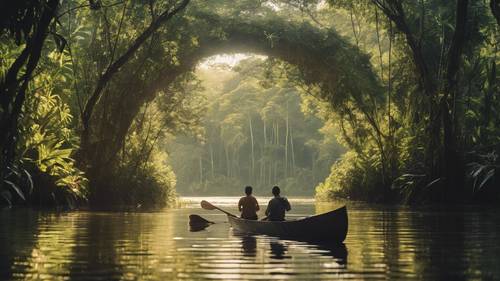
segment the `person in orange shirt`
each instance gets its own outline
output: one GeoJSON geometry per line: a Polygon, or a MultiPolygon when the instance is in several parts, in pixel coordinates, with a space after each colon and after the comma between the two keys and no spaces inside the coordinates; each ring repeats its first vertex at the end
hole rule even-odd
{"type": "Polygon", "coordinates": [[[250,186],[246,186],[245,189],[246,196],[240,198],[240,199],[238,203],[238,208],[241,213],[241,218],[251,220],[257,220],[258,218],[257,213],[260,209],[259,205],[256,199],[252,194],[252,187],[250,186]]]}

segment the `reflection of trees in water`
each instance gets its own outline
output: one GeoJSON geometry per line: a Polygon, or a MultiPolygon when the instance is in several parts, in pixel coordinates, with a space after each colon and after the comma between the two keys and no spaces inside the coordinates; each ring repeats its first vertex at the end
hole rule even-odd
{"type": "MultiPolygon", "coordinates": [[[[470,240],[465,237],[468,232],[465,228],[464,216],[467,216],[461,211],[453,212],[444,212],[440,211],[432,214],[427,213],[412,213],[408,212],[406,215],[407,226],[412,229],[417,229],[422,233],[413,236],[412,244],[415,253],[414,264],[414,271],[420,276],[432,276],[437,280],[467,280],[480,278],[476,274],[482,275],[480,268],[476,268],[471,261],[479,261],[480,257],[473,257],[469,261],[467,257],[475,251],[469,251],[465,255],[466,250],[464,244],[470,240]]],[[[478,241],[471,241],[477,246],[478,241]]],[[[404,233],[400,228],[398,231],[404,233]]],[[[401,252],[403,247],[399,247],[401,252]]]]}
{"type": "Polygon", "coordinates": [[[110,220],[109,215],[104,215],[96,213],[88,213],[85,218],[80,221],[77,227],[78,231],[75,236],[75,242],[77,245],[74,249],[72,261],[79,261],[71,265],[70,272],[70,277],[75,279],[82,278],[92,278],[93,273],[97,277],[109,280],[117,280],[123,277],[123,269],[118,260],[119,253],[125,245],[119,245],[116,241],[124,241],[127,231],[125,224],[127,224],[126,219],[116,220],[118,219],[110,220]]]}
{"type": "MultiPolygon", "coordinates": [[[[74,257],[70,258],[75,261],[71,267],[70,277],[76,279],[80,278],[89,279],[95,277],[104,280],[121,280],[125,278],[147,279],[153,276],[160,277],[164,280],[172,280],[177,272],[184,271],[192,258],[189,253],[177,254],[175,259],[169,260],[168,265],[161,267],[156,266],[159,260],[164,259],[169,255],[169,251],[176,248],[176,242],[173,238],[175,230],[178,226],[173,212],[169,212],[164,215],[144,213],[87,213],[76,227],[80,230],[75,237],[74,257]]],[[[184,221],[181,226],[185,227],[184,221]]]]}
{"type": "Polygon", "coordinates": [[[35,247],[36,239],[26,239],[26,235],[37,237],[38,235],[38,214],[29,210],[23,209],[19,209],[15,210],[0,210],[0,280],[11,280],[13,277],[13,273],[17,271],[18,264],[24,268],[27,266],[24,265],[28,262],[35,247]]]}
{"type": "Polygon", "coordinates": [[[72,260],[74,262],[74,253],[78,245],[75,237],[80,230],[79,225],[79,214],[71,213],[48,213],[34,212],[26,210],[17,210],[8,217],[1,217],[0,221],[2,225],[7,225],[0,233],[0,241],[6,244],[1,246],[0,257],[3,254],[10,255],[6,258],[0,258],[0,279],[10,279],[14,274],[21,279],[45,279],[48,277],[62,279],[71,275],[72,260]],[[6,228],[8,232],[3,232],[6,228]],[[5,233],[7,237],[2,237],[5,233]]]}

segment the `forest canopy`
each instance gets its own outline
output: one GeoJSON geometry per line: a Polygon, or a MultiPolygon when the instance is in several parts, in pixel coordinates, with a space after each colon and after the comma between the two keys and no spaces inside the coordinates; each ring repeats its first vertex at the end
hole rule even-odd
{"type": "Polygon", "coordinates": [[[344,197],[353,199],[412,203],[485,201],[497,203],[500,199],[499,165],[500,131],[498,76],[500,5],[497,1],[441,1],[363,0],[181,1],[42,0],[38,1],[4,1],[0,7],[0,204],[63,205],[72,206],[85,203],[96,206],[117,205],[162,206],[175,200],[176,182],[182,182],[193,193],[216,185],[217,192],[229,192],[229,185],[239,188],[248,183],[261,187],[279,184],[291,192],[311,194],[322,200],[344,197]],[[209,56],[232,53],[265,55],[267,59],[248,59],[214,77],[196,70],[199,63],[209,56]],[[207,87],[207,81],[220,78],[216,89],[207,87]]]}

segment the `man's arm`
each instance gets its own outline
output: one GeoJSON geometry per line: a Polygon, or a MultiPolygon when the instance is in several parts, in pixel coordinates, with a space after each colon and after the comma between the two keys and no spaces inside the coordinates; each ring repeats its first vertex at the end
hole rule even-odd
{"type": "Polygon", "coordinates": [[[259,211],[260,209],[260,207],[257,200],[255,198],[255,203],[256,211],[259,211]]]}
{"type": "Polygon", "coordinates": [[[243,206],[242,202],[242,198],[241,197],[238,203],[238,209],[241,213],[242,209],[242,204],[243,206]]]}
{"type": "Polygon", "coordinates": [[[291,210],[291,206],[287,198],[285,198],[285,204],[286,202],[285,207],[286,211],[290,211],[291,210]]]}

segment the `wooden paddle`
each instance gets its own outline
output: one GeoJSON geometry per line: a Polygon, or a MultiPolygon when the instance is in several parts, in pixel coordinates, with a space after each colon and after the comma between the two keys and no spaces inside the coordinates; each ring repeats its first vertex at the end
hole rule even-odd
{"type": "Polygon", "coordinates": [[[200,216],[195,214],[191,214],[190,216],[189,214],[189,225],[191,226],[208,225],[216,223],[214,222],[210,221],[200,216]]]}
{"type": "Polygon", "coordinates": [[[204,230],[206,228],[215,222],[209,221],[200,216],[195,214],[191,214],[190,216],[189,214],[189,230],[192,232],[196,232],[204,230]]]}
{"type": "Polygon", "coordinates": [[[229,216],[236,217],[238,217],[234,215],[226,211],[221,209],[221,208],[215,206],[209,202],[204,200],[201,201],[201,206],[203,209],[210,210],[218,210],[224,213],[229,216]]]}

